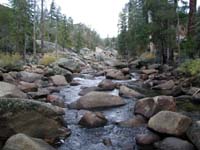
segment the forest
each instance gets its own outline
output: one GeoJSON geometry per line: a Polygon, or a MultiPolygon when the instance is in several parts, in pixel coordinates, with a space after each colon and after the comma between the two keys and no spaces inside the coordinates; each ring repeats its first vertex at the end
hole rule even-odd
{"type": "Polygon", "coordinates": [[[58,0],[8,0],[7,3],[0,2],[0,150],[200,150],[200,7],[197,0],[105,0],[98,1],[87,0],[83,3],[72,5],[75,0],[63,0],[61,4],[58,0]],[[87,19],[93,15],[91,22],[79,22],[75,16],[70,16],[65,9],[67,4],[82,18],[86,17],[87,19]],[[113,28],[113,34],[107,30],[115,22],[113,28]],[[90,13],[85,16],[81,8],[90,13]],[[114,16],[118,5],[122,5],[114,16]],[[112,18],[106,19],[108,12],[112,18]],[[106,5],[110,7],[96,9],[106,5]],[[106,31],[107,37],[103,34],[102,30],[106,31]],[[91,26],[94,21],[98,26],[91,26]]]}

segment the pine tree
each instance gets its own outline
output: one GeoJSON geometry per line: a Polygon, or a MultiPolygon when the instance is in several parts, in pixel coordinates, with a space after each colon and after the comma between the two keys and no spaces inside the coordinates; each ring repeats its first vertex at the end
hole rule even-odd
{"type": "Polygon", "coordinates": [[[125,9],[124,7],[121,13],[120,12],[119,19],[120,19],[119,22],[118,26],[119,30],[118,41],[118,48],[121,55],[126,56],[128,55],[127,44],[127,36],[128,24],[127,20],[128,22],[127,18],[128,20],[127,16],[128,18],[127,14],[128,16],[128,7],[126,4],[125,9]]]}

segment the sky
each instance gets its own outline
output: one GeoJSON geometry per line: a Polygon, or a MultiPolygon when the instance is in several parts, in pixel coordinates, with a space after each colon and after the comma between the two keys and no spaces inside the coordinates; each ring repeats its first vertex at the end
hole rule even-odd
{"type": "MultiPolygon", "coordinates": [[[[74,23],[78,23],[80,22],[85,24],[93,29],[99,33],[102,38],[106,38],[107,36],[112,37],[117,35],[118,31],[117,26],[119,18],[119,14],[124,6],[128,1],[129,0],[55,0],[56,4],[61,7],[61,10],[64,15],[65,13],[67,17],[72,17],[74,21],[74,23]]],[[[8,3],[8,0],[0,0],[0,3],[8,3]]],[[[198,6],[200,6],[200,0],[197,0],[198,6]]],[[[46,0],[47,4],[51,2],[51,0],[46,0]]]]}
{"type": "MultiPolygon", "coordinates": [[[[117,26],[119,17],[118,17],[120,12],[124,6],[128,1],[129,0],[55,0],[56,4],[61,7],[61,12],[67,16],[68,17],[72,17],[74,21],[74,23],[83,23],[90,27],[99,33],[102,38],[106,38],[107,36],[112,37],[117,35],[118,31],[118,30],[117,26]]],[[[6,3],[9,1],[7,0],[0,0],[0,3],[6,3]]],[[[46,3],[51,3],[51,0],[45,0],[48,2],[46,3]]]]}

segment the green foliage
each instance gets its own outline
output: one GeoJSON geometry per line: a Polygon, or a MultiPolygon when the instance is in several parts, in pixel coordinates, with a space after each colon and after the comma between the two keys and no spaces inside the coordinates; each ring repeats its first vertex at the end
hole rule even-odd
{"type": "Polygon", "coordinates": [[[200,59],[195,59],[197,60],[190,60],[183,63],[182,63],[178,69],[179,71],[192,75],[198,75],[200,72],[200,66],[199,68],[200,64],[200,59]]]}
{"type": "Polygon", "coordinates": [[[191,112],[196,111],[200,111],[200,105],[195,104],[191,102],[189,101],[191,100],[186,100],[182,101],[178,101],[176,102],[178,109],[191,112]]]}
{"type": "Polygon", "coordinates": [[[40,60],[39,64],[41,64],[47,66],[51,64],[57,60],[55,56],[56,55],[50,54],[44,54],[43,58],[40,60]]]}
{"type": "Polygon", "coordinates": [[[20,54],[16,53],[14,54],[4,53],[0,53],[0,67],[8,69],[12,69],[10,70],[15,69],[13,70],[17,69],[15,70],[21,69],[22,61],[21,63],[22,58],[20,54]]]}

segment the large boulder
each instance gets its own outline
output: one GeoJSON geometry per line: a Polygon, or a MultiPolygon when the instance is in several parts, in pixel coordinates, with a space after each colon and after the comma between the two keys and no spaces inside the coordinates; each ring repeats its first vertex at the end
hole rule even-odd
{"type": "Polygon", "coordinates": [[[177,138],[173,137],[169,137],[167,138],[166,138],[163,140],[154,144],[156,148],[158,148],[160,150],[193,150],[195,149],[193,145],[187,141],[177,138]]]}
{"type": "Polygon", "coordinates": [[[72,73],[76,73],[81,71],[81,66],[85,64],[81,64],[80,61],[74,60],[76,59],[68,58],[63,58],[59,59],[56,63],[57,64],[61,67],[66,69],[72,72],[72,73]]]}
{"type": "Polygon", "coordinates": [[[105,79],[99,83],[98,86],[101,90],[104,90],[106,91],[109,90],[107,91],[111,90],[111,91],[115,89],[116,85],[113,81],[112,83],[112,80],[105,79]]]}
{"type": "Polygon", "coordinates": [[[25,98],[27,97],[25,93],[24,94],[21,90],[20,91],[18,87],[12,84],[4,82],[0,82],[0,88],[1,86],[0,91],[0,97],[4,97],[17,98],[25,98]]]}
{"type": "Polygon", "coordinates": [[[176,104],[175,99],[171,96],[156,96],[158,97],[148,98],[141,99],[136,102],[134,111],[136,114],[140,114],[146,117],[146,118],[150,118],[151,117],[157,113],[164,110],[172,111],[176,111],[176,104]]]}
{"type": "Polygon", "coordinates": [[[79,122],[79,124],[85,127],[89,128],[93,128],[100,127],[106,125],[107,121],[107,120],[103,114],[99,112],[88,112],[90,111],[86,112],[79,122]]]}
{"type": "Polygon", "coordinates": [[[144,97],[142,94],[136,91],[125,86],[120,86],[119,93],[120,96],[127,98],[140,98],[144,97]]]}
{"type": "Polygon", "coordinates": [[[166,82],[153,87],[153,89],[160,90],[168,90],[172,89],[175,85],[174,81],[172,80],[170,80],[166,82]]]}
{"type": "Polygon", "coordinates": [[[0,139],[6,139],[13,135],[17,133],[23,133],[33,137],[45,139],[53,141],[58,138],[61,137],[65,137],[68,133],[67,129],[63,126],[63,124],[61,120],[63,115],[65,114],[64,109],[49,104],[31,100],[14,99],[2,98],[0,100],[0,114],[1,114],[0,118],[1,122],[0,127],[1,132],[0,133],[0,139]]]}
{"type": "Polygon", "coordinates": [[[190,126],[186,133],[188,138],[189,138],[192,143],[196,146],[198,150],[200,150],[200,121],[197,121],[193,123],[192,126],[190,126]]]}
{"type": "Polygon", "coordinates": [[[148,123],[148,127],[156,131],[161,133],[165,133],[167,134],[179,136],[184,134],[187,130],[192,122],[192,120],[188,117],[181,114],[174,112],[166,111],[162,111],[160,112],[151,118],[150,119],[148,123]]]}
{"type": "Polygon", "coordinates": [[[64,76],[60,75],[54,75],[56,76],[51,76],[50,78],[54,85],[57,86],[64,86],[68,84],[64,76]]]}
{"type": "Polygon", "coordinates": [[[44,141],[40,139],[30,137],[24,134],[17,134],[15,135],[14,135],[8,139],[4,147],[3,146],[3,150],[54,150],[56,149],[52,147],[44,141]]]}
{"type": "Polygon", "coordinates": [[[42,78],[42,75],[41,74],[26,72],[27,71],[22,71],[17,74],[17,78],[22,81],[29,82],[30,82],[30,83],[40,79],[42,78]]]}
{"type": "Polygon", "coordinates": [[[80,98],[75,102],[71,104],[70,105],[71,108],[80,109],[89,109],[100,108],[104,108],[118,106],[124,105],[126,103],[118,96],[110,95],[110,94],[102,92],[91,92],[89,93],[84,96],[80,98]]]}
{"type": "Polygon", "coordinates": [[[121,80],[125,80],[130,79],[130,76],[128,75],[124,75],[124,74],[121,70],[109,69],[105,71],[106,75],[106,78],[109,79],[121,80]]]}

